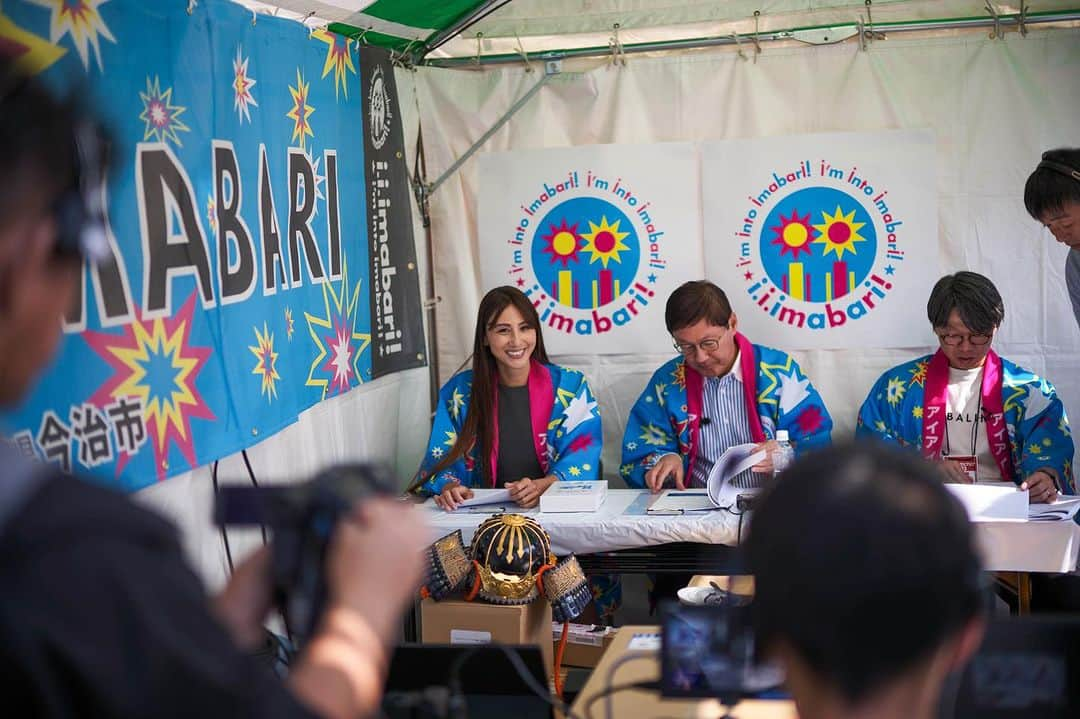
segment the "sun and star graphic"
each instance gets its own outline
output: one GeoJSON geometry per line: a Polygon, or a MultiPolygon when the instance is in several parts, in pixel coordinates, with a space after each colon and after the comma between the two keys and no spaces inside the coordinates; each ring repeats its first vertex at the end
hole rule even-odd
{"type": "Polygon", "coordinates": [[[579,262],[581,252],[589,253],[589,264],[600,262],[605,269],[611,261],[618,263],[622,261],[620,252],[629,251],[629,247],[623,240],[631,233],[620,231],[621,219],[610,224],[606,216],[602,216],[599,225],[588,219],[589,232],[578,232],[578,223],[568,224],[565,218],[557,224],[550,224],[548,233],[541,236],[545,244],[541,250],[551,256],[551,264],[561,263],[565,269],[571,262],[579,262]]]}
{"type": "Polygon", "coordinates": [[[822,244],[822,255],[826,256],[832,251],[838,260],[843,259],[844,253],[849,252],[853,255],[857,254],[856,244],[867,240],[858,232],[867,223],[855,221],[855,209],[845,214],[838,205],[833,213],[822,212],[822,221],[818,223],[811,223],[810,212],[801,217],[797,209],[793,209],[790,217],[780,214],[780,224],[770,228],[776,235],[771,243],[780,247],[780,256],[790,253],[792,260],[798,260],[801,252],[809,256],[812,252],[811,244],[822,244]]]}

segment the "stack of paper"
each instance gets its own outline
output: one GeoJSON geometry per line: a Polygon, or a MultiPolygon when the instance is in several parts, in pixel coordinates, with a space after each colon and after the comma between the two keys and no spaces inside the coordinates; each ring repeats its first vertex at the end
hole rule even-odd
{"type": "Polygon", "coordinates": [[[1080,509],[1080,497],[1064,495],[1059,494],[1055,502],[1049,504],[1039,503],[1029,505],[1028,512],[1029,519],[1033,521],[1065,521],[1072,520],[1077,514],[1080,509]]]}

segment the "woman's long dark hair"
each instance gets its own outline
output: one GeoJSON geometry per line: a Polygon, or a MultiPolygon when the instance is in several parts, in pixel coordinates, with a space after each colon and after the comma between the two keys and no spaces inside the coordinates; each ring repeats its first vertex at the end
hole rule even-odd
{"type": "Polygon", "coordinates": [[[525,322],[536,330],[536,342],[531,358],[545,364],[549,362],[544,344],[540,320],[535,308],[528,298],[519,290],[509,285],[491,289],[480,302],[475,327],[472,360],[472,384],[468,409],[464,424],[451,449],[431,471],[431,477],[445,469],[476,445],[481,449],[475,456],[481,467],[482,477],[491,482],[489,459],[494,441],[494,427],[497,419],[494,415],[495,384],[498,370],[496,361],[485,341],[486,334],[507,307],[514,306],[521,314],[525,322]]]}

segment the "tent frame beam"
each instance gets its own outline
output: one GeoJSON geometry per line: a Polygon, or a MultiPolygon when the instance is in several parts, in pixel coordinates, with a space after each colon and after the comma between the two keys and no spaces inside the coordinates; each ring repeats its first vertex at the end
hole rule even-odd
{"type": "Polygon", "coordinates": [[[514,115],[554,76],[561,72],[561,62],[557,60],[548,60],[543,64],[544,76],[535,84],[520,98],[471,146],[446,170],[433,182],[421,189],[425,197],[429,197],[496,133],[514,115]]]}
{"type": "MultiPolygon", "coordinates": [[[[839,41],[861,34],[860,41],[880,39],[882,33],[924,32],[934,30],[993,28],[998,32],[1011,27],[1018,30],[1029,25],[1080,21],[1080,9],[1039,13],[1020,13],[991,17],[957,18],[906,22],[876,23],[871,27],[860,22],[828,26],[837,36],[839,41]]],[[[735,45],[745,42],[763,42],[797,41],[819,44],[805,39],[810,34],[821,31],[824,27],[805,27],[756,34],[750,33],[623,45],[620,53],[627,54],[684,50],[735,45]]],[[[451,68],[512,64],[522,62],[521,54],[502,54],[498,55],[424,59],[421,64],[434,67],[451,68]]],[[[541,61],[610,56],[613,50],[607,45],[592,47],[551,51],[535,55],[541,61]]],[[[463,30],[467,24],[457,30],[463,30]]]]}

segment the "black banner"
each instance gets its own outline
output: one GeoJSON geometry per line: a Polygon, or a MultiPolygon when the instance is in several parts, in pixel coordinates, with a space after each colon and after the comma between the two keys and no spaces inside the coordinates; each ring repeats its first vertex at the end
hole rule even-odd
{"type": "Polygon", "coordinates": [[[405,159],[404,141],[393,69],[388,52],[374,48],[362,48],[360,58],[365,105],[364,120],[364,148],[370,252],[370,293],[372,328],[372,375],[377,377],[426,364],[423,318],[411,216],[411,192],[405,159]]]}

